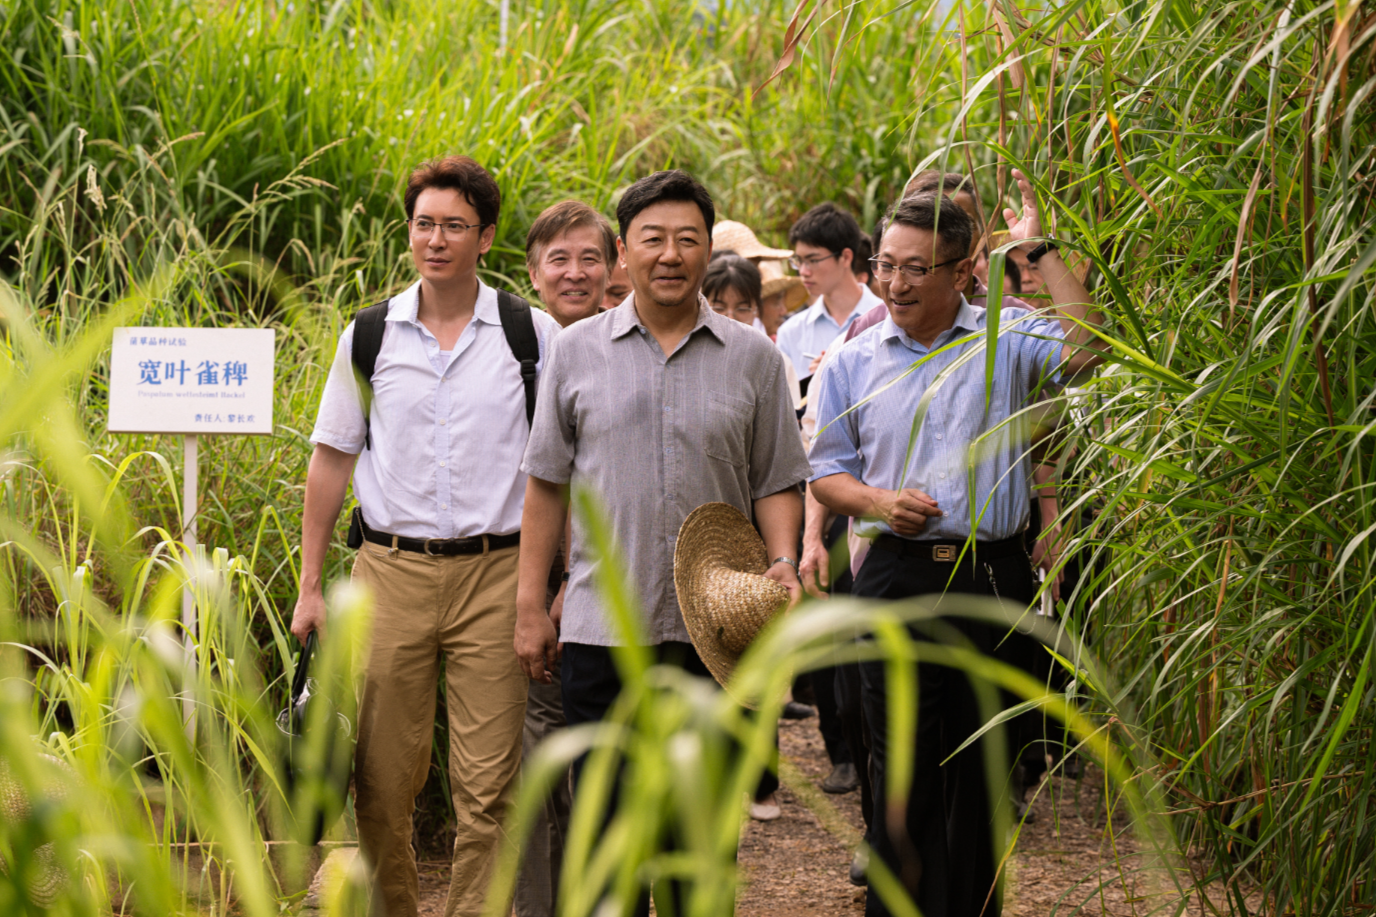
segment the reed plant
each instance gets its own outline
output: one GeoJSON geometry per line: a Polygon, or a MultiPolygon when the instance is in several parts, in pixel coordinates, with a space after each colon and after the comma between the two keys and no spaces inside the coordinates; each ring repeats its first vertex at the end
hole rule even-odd
{"type": "MultiPolygon", "coordinates": [[[[507,200],[487,278],[522,290],[523,230],[542,206],[572,195],[608,209],[619,187],[654,167],[685,166],[708,182],[726,217],[745,219],[774,241],[818,197],[840,201],[870,223],[918,167],[972,171],[989,206],[1007,202],[1007,167],[1032,175],[1061,245],[1088,260],[1110,347],[1108,366],[1066,394],[1060,462],[1067,555],[1092,571],[1063,604],[1070,691],[1048,693],[978,660],[960,660],[1069,718],[1115,780],[1175,891],[1221,913],[1349,915],[1376,907],[1373,781],[1371,403],[1373,227],[1376,19],[1362,2],[1071,2],[1059,6],[879,4],[516,2],[507,48],[497,49],[496,4],[100,2],[6,0],[0,8],[0,325],[0,607],[4,765],[47,803],[0,827],[0,854],[20,877],[43,848],[76,880],[51,907],[79,914],[104,909],[273,913],[299,891],[265,864],[289,804],[275,778],[273,712],[281,706],[295,651],[284,625],[295,597],[300,501],[315,403],[339,333],[356,307],[393,293],[406,277],[398,190],[407,167],[428,155],[469,151],[495,171],[507,200]],[[199,557],[183,546],[174,441],[103,432],[108,340],[115,324],[269,326],[278,329],[277,434],[205,443],[199,557]],[[183,584],[194,582],[203,627],[188,658],[175,613],[183,584]],[[197,710],[195,741],[187,739],[182,700],[197,710]]],[[[641,792],[606,832],[580,811],[568,901],[590,903],[674,870],[704,880],[701,913],[715,913],[736,877],[728,854],[740,814],[733,797],[764,765],[762,724],[782,698],[781,661],[824,665],[842,618],[887,626],[904,613],[835,604],[792,617],[742,669],[766,715],[752,722],[700,686],[623,659],[633,691],[605,730],[570,734],[536,769],[592,748],[605,779],[617,764],[642,774],[641,792]],[[657,858],[645,839],[674,819],[692,827],[695,858],[657,858]],[[701,786],[666,782],[687,757],[708,762],[701,786]],[[752,751],[728,764],[731,740],[752,751]]],[[[0,908],[38,907],[24,882],[0,877],[0,908]]],[[[334,580],[347,578],[343,546],[329,561],[334,580]]],[[[886,648],[898,660],[916,652],[899,640],[886,648]]]]}
{"type": "MultiPolygon", "coordinates": [[[[1094,641],[1122,687],[1078,684],[1084,704],[1154,762],[1137,776],[1167,799],[1182,849],[1196,865],[1196,892],[1213,912],[1320,915],[1355,914],[1375,906],[1372,742],[1372,610],[1371,387],[1376,250],[1376,125],[1369,98],[1376,84],[1376,18],[1364,4],[1084,2],[1037,10],[998,2],[983,11],[930,7],[919,52],[948,63],[928,85],[917,118],[934,139],[922,163],[973,170],[989,198],[1003,202],[1008,167],[1034,175],[1049,231],[1092,266],[1098,303],[1109,314],[1107,367],[1063,396],[1062,525],[1074,532],[1067,554],[1087,572],[1064,607],[1066,630],[1094,641]]],[[[803,42],[818,59],[845,57],[848,47],[815,30],[803,42]]],[[[867,26],[886,27],[888,10],[866,3],[867,26]]],[[[1000,248],[990,271],[998,287],[1000,248]]]]}

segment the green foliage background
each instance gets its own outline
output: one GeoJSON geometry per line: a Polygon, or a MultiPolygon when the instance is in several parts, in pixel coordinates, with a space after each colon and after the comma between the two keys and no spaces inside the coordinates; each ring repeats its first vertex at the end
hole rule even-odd
{"type": "MultiPolygon", "coordinates": [[[[618,188],[655,167],[685,166],[708,184],[724,216],[747,221],[774,243],[809,205],[835,199],[871,224],[915,168],[936,163],[975,171],[991,218],[1016,164],[1035,179],[1062,243],[1087,257],[1114,351],[1098,378],[1066,396],[1065,505],[1082,524],[1075,542],[1103,571],[1069,602],[1068,631],[1092,636],[1114,679],[1082,669],[1071,691],[1173,816],[1174,838],[1214,910],[1343,915],[1376,906],[1376,775],[1370,766],[1373,722],[1372,376],[1376,174],[1376,17],[1364,2],[1082,0],[1051,8],[848,3],[783,4],[514,3],[509,49],[498,53],[496,4],[463,0],[450,4],[5,0],[0,5],[0,259],[5,349],[0,355],[0,508],[7,672],[29,687],[5,700],[13,735],[73,764],[100,801],[137,779],[145,832],[165,855],[176,837],[231,837],[239,860],[276,817],[267,801],[236,822],[235,800],[270,783],[260,714],[279,705],[291,646],[281,631],[294,599],[300,500],[315,403],[338,334],[354,310],[407,281],[398,193],[407,168],[428,155],[469,151],[497,174],[506,198],[488,279],[520,288],[524,229],[543,206],[572,195],[609,210],[618,188]],[[172,625],[182,570],[175,441],[104,434],[104,352],[112,324],[270,325],[278,329],[277,435],[204,443],[200,535],[208,547],[200,667],[188,675],[153,635],[172,625]],[[219,719],[199,747],[177,743],[177,692],[193,696],[219,719]],[[115,727],[128,720],[149,754],[132,766],[115,727]],[[793,65],[756,95],[793,39],[793,65]],[[146,700],[141,719],[121,700],[133,684],[146,700]],[[184,820],[154,818],[162,794],[184,820]]],[[[174,860],[127,852],[123,868],[162,890],[174,860]]],[[[265,882],[239,889],[252,909],[288,893],[265,882]]],[[[59,813],[33,830],[64,835],[59,813]]]]}

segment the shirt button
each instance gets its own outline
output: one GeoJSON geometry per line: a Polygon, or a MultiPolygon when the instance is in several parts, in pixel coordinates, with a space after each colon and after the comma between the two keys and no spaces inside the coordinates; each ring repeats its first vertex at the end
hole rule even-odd
{"type": "Polygon", "coordinates": [[[446,467],[446,463],[442,461],[439,464],[440,467],[446,467]]]}
{"type": "Polygon", "coordinates": [[[442,504],[441,509],[443,510],[447,510],[448,508],[447,504],[442,504]]]}
{"type": "Polygon", "coordinates": [[[438,421],[440,425],[446,425],[447,421],[447,419],[442,418],[438,421]]]}
{"type": "Polygon", "coordinates": [[[943,472],[939,473],[939,475],[940,479],[945,479],[947,475],[943,472]]]}
{"type": "Polygon", "coordinates": [[[935,435],[935,439],[940,440],[944,439],[943,438],[943,434],[938,433],[936,434],[935,435]]]}

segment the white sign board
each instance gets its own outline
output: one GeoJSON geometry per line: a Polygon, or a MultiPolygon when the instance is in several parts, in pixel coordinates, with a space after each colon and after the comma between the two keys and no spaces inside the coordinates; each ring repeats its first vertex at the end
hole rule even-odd
{"type": "Polygon", "coordinates": [[[110,370],[108,431],[118,432],[201,434],[272,434],[275,331],[268,329],[160,328],[117,327],[114,332],[110,370]]]}

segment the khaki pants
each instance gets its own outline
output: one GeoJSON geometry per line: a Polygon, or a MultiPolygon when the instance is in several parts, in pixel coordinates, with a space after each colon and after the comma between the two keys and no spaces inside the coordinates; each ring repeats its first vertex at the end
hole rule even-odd
{"type": "Polygon", "coordinates": [[[414,802],[424,785],[430,761],[440,654],[445,658],[450,780],[457,830],[446,917],[480,915],[500,844],[507,842],[502,823],[519,768],[528,678],[522,673],[513,649],[518,547],[478,555],[435,557],[364,544],[357,554],[352,576],[370,587],[376,602],[368,661],[359,698],[359,729],[355,760],[356,813],[361,846],[376,874],[376,897],[389,917],[412,917],[417,913],[418,875],[411,843],[414,802]]]}

